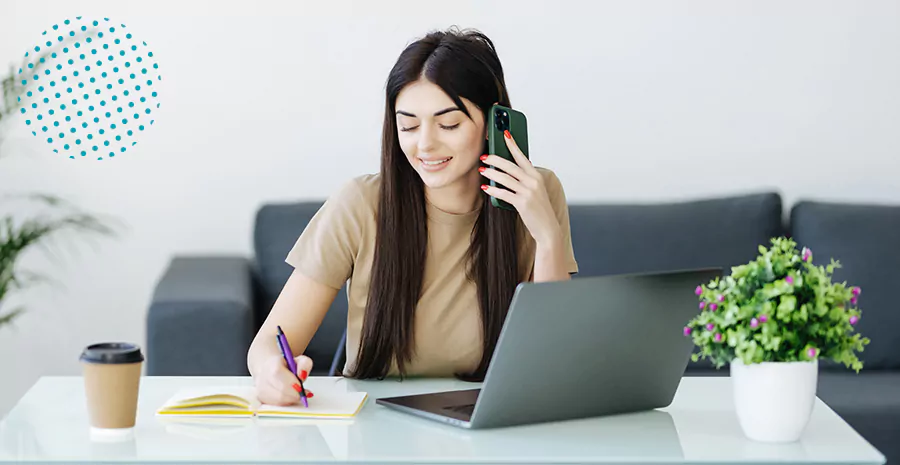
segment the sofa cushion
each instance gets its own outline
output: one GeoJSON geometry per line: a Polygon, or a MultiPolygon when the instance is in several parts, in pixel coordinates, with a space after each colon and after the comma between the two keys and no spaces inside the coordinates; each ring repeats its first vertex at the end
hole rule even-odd
{"type": "MultiPolygon", "coordinates": [[[[800,247],[808,247],[812,250],[814,263],[825,265],[833,258],[841,263],[842,267],[836,270],[833,276],[833,282],[842,282],[861,287],[862,293],[859,298],[859,307],[863,314],[856,328],[864,336],[870,338],[871,342],[859,356],[864,363],[864,369],[900,369],[900,302],[895,295],[900,265],[900,206],[872,205],[800,201],[792,208],[791,215],[792,236],[800,247]]],[[[836,365],[830,364],[825,369],[833,369],[836,365]]]]}
{"type": "MultiPolygon", "coordinates": [[[[256,304],[258,326],[266,318],[293,269],[285,260],[288,253],[311,219],[322,205],[323,201],[304,202],[263,205],[257,212],[254,232],[255,270],[257,281],[258,296],[256,304]]],[[[347,300],[346,287],[342,287],[316,333],[304,353],[314,360],[314,369],[312,374],[319,375],[328,371],[347,324],[347,300]]]]}
{"type": "MultiPolygon", "coordinates": [[[[745,195],[676,202],[645,204],[573,204],[569,206],[574,252],[579,265],[579,275],[588,276],[663,271],[721,266],[725,274],[730,273],[730,267],[749,262],[757,256],[759,244],[769,246],[771,238],[784,234],[782,200],[778,193],[758,193],[745,195]]],[[[713,366],[705,360],[689,363],[688,370],[709,369],[713,366]]]]}
{"type": "Polygon", "coordinates": [[[828,372],[820,374],[819,378],[817,396],[886,457],[888,463],[900,463],[900,443],[896,440],[900,435],[900,372],[884,371],[867,372],[863,370],[858,375],[854,372],[844,373],[828,372]]]}
{"type": "Polygon", "coordinates": [[[244,376],[248,374],[246,361],[247,351],[255,333],[254,323],[250,263],[244,256],[199,256],[177,255],[171,261],[156,285],[146,317],[146,374],[150,376],[173,376],[182,375],[197,376],[220,375],[244,376]]]}
{"type": "Polygon", "coordinates": [[[769,245],[770,238],[783,234],[782,219],[782,200],[776,192],[749,195],[666,203],[644,204],[570,204],[570,216],[573,244],[581,275],[588,276],[642,272],[666,271],[691,268],[722,267],[726,273],[730,272],[730,267],[752,261],[758,253],[758,245],[769,245]]]}

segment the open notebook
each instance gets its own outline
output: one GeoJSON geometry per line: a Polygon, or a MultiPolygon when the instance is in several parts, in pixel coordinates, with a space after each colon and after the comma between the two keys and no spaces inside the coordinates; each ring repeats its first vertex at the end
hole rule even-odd
{"type": "Polygon", "coordinates": [[[308,399],[309,407],[305,407],[298,401],[297,405],[283,406],[263,404],[256,397],[254,387],[232,386],[229,387],[213,387],[187,388],[178,391],[156,411],[158,415],[177,415],[247,417],[251,416],[270,417],[344,418],[356,416],[367,399],[367,393],[324,389],[314,390],[314,397],[308,399]]]}

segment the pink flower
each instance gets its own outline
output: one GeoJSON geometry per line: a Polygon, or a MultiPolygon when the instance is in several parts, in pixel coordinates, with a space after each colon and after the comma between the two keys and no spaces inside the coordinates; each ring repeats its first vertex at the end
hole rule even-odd
{"type": "Polygon", "coordinates": [[[701,310],[705,308],[706,304],[705,302],[700,302],[699,305],[699,309],[701,309],[701,310]]]}
{"type": "Polygon", "coordinates": [[[809,261],[812,255],[812,251],[809,248],[805,247],[802,250],[802,260],[805,261],[809,261]]]}
{"type": "Polygon", "coordinates": [[[759,322],[756,318],[752,318],[750,324],[751,327],[754,328],[758,327],[759,322]]]}
{"type": "Polygon", "coordinates": [[[766,322],[768,318],[767,315],[763,314],[764,315],[760,315],[759,320],[760,322],[764,323],[766,322]]]}
{"type": "Polygon", "coordinates": [[[697,288],[695,289],[695,293],[698,297],[699,296],[701,295],[703,291],[701,286],[697,286],[697,288]]]}
{"type": "Polygon", "coordinates": [[[815,357],[817,353],[817,349],[813,348],[809,348],[807,352],[807,354],[809,358],[813,358],[815,357]]]}
{"type": "Polygon", "coordinates": [[[684,327],[683,333],[685,337],[690,335],[692,331],[690,327],[684,327]]]}
{"type": "Polygon", "coordinates": [[[716,310],[718,307],[719,306],[715,303],[711,303],[713,304],[710,304],[709,309],[712,311],[716,311],[716,310]]]}
{"type": "Polygon", "coordinates": [[[858,316],[854,315],[849,318],[849,323],[852,325],[856,325],[859,320],[858,316]]]}
{"type": "Polygon", "coordinates": [[[854,296],[859,296],[861,293],[861,288],[857,287],[853,287],[851,291],[854,296]]]}
{"type": "Polygon", "coordinates": [[[706,326],[707,330],[712,331],[714,328],[715,330],[715,325],[712,323],[708,323],[706,326]]]}
{"type": "Polygon", "coordinates": [[[721,342],[722,340],[722,334],[720,333],[716,333],[714,337],[715,342],[721,342]]]}
{"type": "Polygon", "coordinates": [[[850,301],[851,304],[856,305],[858,302],[858,298],[855,296],[851,298],[850,301]]]}
{"type": "Polygon", "coordinates": [[[788,284],[793,285],[794,283],[794,278],[791,276],[787,276],[785,279],[787,283],[788,284]]]}
{"type": "Polygon", "coordinates": [[[719,296],[718,294],[718,298],[717,296],[719,302],[723,302],[725,300],[724,296],[720,294],[719,296]]]}

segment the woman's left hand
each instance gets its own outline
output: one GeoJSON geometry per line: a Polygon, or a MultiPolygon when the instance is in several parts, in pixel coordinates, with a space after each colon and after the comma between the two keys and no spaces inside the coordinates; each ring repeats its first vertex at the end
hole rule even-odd
{"type": "Polygon", "coordinates": [[[519,148],[508,131],[505,131],[505,141],[516,162],[516,164],[497,155],[485,155],[480,158],[485,164],[494,166],[496,169],[489,167],[480,167],[479,170],[483,176],[496,182],[506,188],[481,185],[484,192],[514,206],[519,213],[524,224],[538,245],[554,243],[561,235],[561,229],[547,191],[543,177],[519,148]]]}

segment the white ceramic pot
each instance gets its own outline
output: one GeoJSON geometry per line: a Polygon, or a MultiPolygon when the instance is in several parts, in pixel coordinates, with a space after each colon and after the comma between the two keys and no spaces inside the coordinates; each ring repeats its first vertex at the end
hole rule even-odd
{"type": "Polygon", "coordinates": [[[794,442],[800,438],[809,420],[815,402],[818,371],[818,360],[803,362],[767,362],[745,365],[739,358],[730,363],[730,371],[735,409],[739,423],[745,435],[752,440],[766,442],[794,442]]]}

